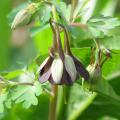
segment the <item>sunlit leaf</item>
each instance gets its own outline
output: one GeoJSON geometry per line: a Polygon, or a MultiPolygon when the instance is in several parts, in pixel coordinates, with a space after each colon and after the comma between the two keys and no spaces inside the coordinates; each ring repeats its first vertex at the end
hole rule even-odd
{"type": "Polygon", "coordinates": [[[41,87],[40,83],[39,82],[35,82],[34,85],[35,86],[18,86],[13,89],[12,98],[13,102],[14,100],[16,104],[17,103],[23,102],[23,106],[26,108],[28,108],[32,105],[37,105],[38,103],[37,96],[39,96],[40,95],[42,90],[41,87]]]}

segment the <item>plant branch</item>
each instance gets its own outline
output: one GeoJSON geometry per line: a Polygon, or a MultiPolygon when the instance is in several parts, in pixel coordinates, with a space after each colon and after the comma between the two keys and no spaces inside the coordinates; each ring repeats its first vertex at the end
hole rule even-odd
{"type": "Polygon", "coordinates": [[[58,86],[56,85],[52,85],[52,91],[51,91],[53,95],[53,98],[52,96],[50,100],[49,111],[49,116],[48,120],[56,120],[56,112],[57,100],[57,96],[58,86]]]}
{"type": "Polygon", "coordinates": [[[74,22],[70,23],[70,26],[77,27],[79,27],[86,30],[88,29],[88,26],[85,24],[74,22]]]}
{"type": "MultiPolygon", "coordinates": [[[[52,87],[51,91],[52,95],[53,95],[50,100],[49,111],[49,113],[48,120],[56,120],[56,110],[57,104],[58,90],[58,85],[52,85],[51,83],[51,89],[52,87]]],[[[60,35],[59,32],[58,34],[59,30],[57,23],[55,26],[56,32],[57,43],[58,42],[57,44],[60,45],[56,47],[63,49],[61,47],[60,39],[60,35]]],[[[53,4],[52,8],[52,12],[54,20],[57,21],[57,15],[55,6],[53,4]]],[[[60,50],[59,51],[60,53],[60,50]]]]}
{"type": "Polygon", "coordinates": [[[33,86],[34,84],[34,83],[22,82],[24,83],[20,82],[16,82],[10,81],[5,81],[1,80],[0,83],[1,84],[9,85],[13,86],[22,85],[28,85],[33,86]]]}
{"type": "Polygon", "coordinates": [[[72,7],[71,12],[70,21],[74,20],[73,19],[73,17],[74,11],[78,2],[78,0],[71,0],[71,3],[72,7]]]}

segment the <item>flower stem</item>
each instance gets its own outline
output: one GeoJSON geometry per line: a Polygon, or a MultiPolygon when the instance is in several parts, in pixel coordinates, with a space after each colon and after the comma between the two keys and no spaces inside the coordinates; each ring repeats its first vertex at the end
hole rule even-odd
{"type": "Polygon", "coordinates": [[[5,81],[1,80],[0,83],[1,84],[14,86],[23,85],[33,86],[34,84],[35,83],[23,82],[17,82],[9,81],[5,81]]]}
{"type": "Polygon", "coordinates": [[[56,112],[57,100],[57,96],[58,86],[56,85],[52,85],[52,89],[53,97],[51,97],[50,101],[49,112],[49,116],[48,120],[56,120],[56,112]]]}

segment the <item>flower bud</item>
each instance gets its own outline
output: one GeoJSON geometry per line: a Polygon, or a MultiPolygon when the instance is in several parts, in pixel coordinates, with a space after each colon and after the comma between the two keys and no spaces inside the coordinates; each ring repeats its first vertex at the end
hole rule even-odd
{"type": "Polygon", "coordinates": [[[51,67],[52,76],[53,80],[56,84],[60,84],[61,82],[62,77],[63,73],[63,63],[61,59],[59,58],[58,58],[54,59],[54,60],[51,67]]]}
{"type": "Polygon", "coordinates": [[[29,23],[31,16],[31,14],[27,11],[29,10],[24,9],[20,11],[20,13],[19,11],[15,17],[11,27],[13,29],[17,28],[21,26],[26,25],[29,23]]]}
{"type": "Polygon", "coordinates": [[[98,83],[96,82],[99,81],[101,79],[102,75],[100,66],[96,66],[95,64],[93,65],[89,65],[87,68],[88,71],[90,76],[90,81],[89,79],[90,83],[94,84],[98,83]]]}
{"type": "Polygon", "coordinates": [[[22,26],[29,24],[33,15],[38,9],[38,5],[34,3],[31,4],[26,8],[19,11],[16,15],[12,23],[11,28],[14,29],[15,29],[22,26]]]}
{"type": "Polygon", "coordinates": [[[65,55],[65,67],[67,71],[70,76],[72,81],[74,82],[76,80],[77,72],[74,62],[71,56],[67,55],[65,55]]]}
{"type": "Polygon", "coordinates": [[[102,46],[101,48],[103,53],[108,57],[112,57],[111,54],[110,50],[102,46]]]}

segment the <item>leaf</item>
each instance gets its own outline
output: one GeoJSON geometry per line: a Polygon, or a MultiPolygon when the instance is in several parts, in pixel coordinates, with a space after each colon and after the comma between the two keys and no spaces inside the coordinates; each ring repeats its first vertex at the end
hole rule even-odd
{"type": "Polygon", "coordinates": [[[35,86],[18,86],[13,89],[12,98],[13,101],[15,101],[15,103],[19,103],[22,102],[24,107],[27,108],[28,108],[32,105],[37,105],[38,103],[37,96],[39,96],[40,95],[42,90],[41,87],[40,83],[39,82],[35,82],[34,85],[35,86]]]}
{"type": "Polygon", "coordinates": [[[64,2],[60,2],[59,5],[59,10],[60,10],[62,15],[63,15],[67,22],[68,21],[69,22],[70,21],[71,9],[71,5],[66,5],[66,3],[64,2]]]}
{"type": "Polygon", "coordinates": [[[112,87],[107,80],[103,79],[99,80],[99,81],[96,86],[95,91],[102,95],[105,95],[103,96],[111,98],[115,101],[113,102],[120,102],[120,96],[118,96],[112,87]]]}
{"type": "Polygon", "coordinates": [[[86,47],[82,48],[73,48],[71,49],[74,56],[75,55],[81,62],[82,60],[83,64],[88,65],[90,61],[90,48],[86,47]]]}
{"type": "Polygon", "coordinates": [[[2,74],[6,74],[4,76],[5,79],[9,79],[9,80],[17,77],[23,73],[25,71],[21,70],[17,70],[9,72],[5,73],[2,74]]]}
{"type": "Polygon", "coordinates": [[[68,105],[68,110],[67,114],[68,116],[67,120],[76,120],[78,116],[82,114],[85,109],[91,104],[92,104],[92,103],[96,96],[96,94],[94,93],[82,90],[81,86],[77,84],[74,84],[72,88],[71,87],[71,91],[68,105]]]}
{"type": "Polygon", "coordinates": [[[31,31],[31,37],[33,37],[39,33],[40,32],[50,27],[49,24],[46,23],[38,27],[35,27],[31,28],[30,33],[31,31]]]}
{"type": "MultiPolygon", "coordinates": [[[[81,116],[79,116],[78,120],[82,118],[82,119],[87,120],[88,120],[88,117],[91,120],[95,119],[93,120],[95,120],[101,117],[102,116],[111,116],[117,118],[117,120],[120,118],[120,116],[119,112],[113,112],[116,111],[120,111],[120,102],[112,99],[111,98],[106,96],[107,95],[99,94],[98,94],[96,98],[93,102],[93,104],[90,104],[92,105],[88,107],[81,116]],[[91,116],[90,118],[91,114],[95,114],[92,117],[91,116]]],[[[108,83],[109,81],[109,86],[111,86],[115,89],[114,90],[117,94],[118,95],[120,96],[120,86],[119,88],[120,83],[119,78],[120,80],[120,74],[118,74],[118,77],[110,78],[108,81],[104,81],[107,82],[108,83]]],[[[112,96],[112,92],[109,89],[109,93],[110,93],[110,91],[112,96]]],[[[100,88],[103,89],[107,89],[105,88],[100,88]]],[[[104,82],[103,80],[103,85],[104,83],[104,82]]],[[[102,86],[105,87],[105,85],[102,86]]]]}
{"type": "Polygon", "coordinates": [[[52,41],[52,32],[50,28],[46,28],[48,29],[45,29],[40,32],[35,36],[34,37],[33,39],[35,43],[36,47],[38,50],[38,52],[39,50],[41,55],[47,53],[48,53],[48,48],[51,47],[52,41]]]}
{"type": "Polygon", "coordinates": [[[114,74],[120,71],[120,61],[119,63],[120,59],[120,50],[110,50],[113,51],[112,54],[112,58],[107,60],[103,66],[102,71],[103,75],[106,79],[113,76],[114,77],[115,77],[114,74]]]}
{"type": "Polygon", "coordinates": [[[74,21],[79,18],[86,13],[89,9],[90,8],[86,8],[86,5],[91,1],[89,0],[79,0],[77,5],[76,6],[76,7],[73,14],[73,19],[74,17],[73,21],[74,21]]]}
{"type": "Polygon", "coordinates": [[[0,113],[3,113],[4,111],[4,103],[7,98],[8,93],[4,92],[6,93],[2,92],[4,93],[0,92],[0,113]]]}
{"type": "Polygon", "coordinates": [[[113,18],[108,16],[99,15],[101,16],[95,16],[91,18],[87,21],[88,28],[91,33],[93,37],[101,37],[101,36],[104,32],[104,35],[110,36],[109,35],[108,31],[117,27],[120,26],[120,22],[117,18],[113,18]],[[96,31],[98,32],[95,32],[96,31]]]}
{"type": "Polygon", "coordinates": [[[40,6],[39,15],[39,19],[42,24],[44,24],[49,21],[49,20],[51,16],[51,7],[48,5],[42,5],[40,6]]]}
{"type": "Polygon", "coordinates": [[[35,60],[38,66],[40,66],[43,61],[47,58],[48,54],[42,54],[44,55],[39,55],[38,58],[37,56],[35,60]]]}
{"type": "Polygon", "coordinates": [[[120,40],[120,35],[115,36],[117,35],[115,35],[110,37],[105,37],[101,39],[99,39],[99,42],[107,48],[111,50],[113,49],[114,50],[120,50],[120,42],[119,38],[120,40]]]}

